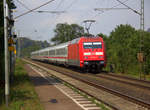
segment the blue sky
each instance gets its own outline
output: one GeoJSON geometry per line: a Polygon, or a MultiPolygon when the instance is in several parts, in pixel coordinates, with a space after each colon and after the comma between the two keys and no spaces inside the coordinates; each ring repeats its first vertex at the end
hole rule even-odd
{"type": "MultiPolygon", "coordinates": [[[[50,40],[54,35],[53,29],[54,30],[57,23],[68,23],[70,24],[75,23],[84,26],[83,20],[92,19],[97,21],[91,25],[90,33],[94,34],[95,35],[99,33],[103,33],[107,35],[111,34],[110,33],[117,25],[122,24],[129,24],[137,29],[141,28],[140,27],[140,16],[136,14],[130,10],[114,10],[104,11],[104,14],[99,11],[94,11],[94,8],[110,8],[114,6],[119,4],[116,0],[55,0],[47,5],[35,11],[41,10],[52,11],[66,11],[66,13],[59,14],[43,13],[32,12],[16,19],[15,26],[16,31],[20,31],[21,36],[36,40],[45,40],[50,41],[50,40]]],[[[28,8],[32,9],[50,0],[18,0],[21,2],[27,6],[28,8]]],[[[147,30],[150,26],[150,0],[145,0],[145,30],[147,30]]],[[[140,12],[140,1],[142,0],[120,0],[121,2],[126,1],[125,3],[129,6],[136,10],[140,12]]],[[[17,7],[16,12],[14,12],[14,17],[15,17],[27,11],[29,11],[21,5],[17,0],[14,0],[17,7]]],[[[125,8],[121,3],[117,8],[125,8]]]]}

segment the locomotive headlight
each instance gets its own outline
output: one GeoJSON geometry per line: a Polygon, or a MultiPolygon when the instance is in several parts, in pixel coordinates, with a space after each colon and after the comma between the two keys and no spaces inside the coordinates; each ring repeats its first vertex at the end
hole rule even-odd
{"type": "Polygon", "coordinates": [[[91,55],[91,53],[89,52],[84,52],[84,55],[91,55]]]}
{"type": "Polygon", "coordinates": [[[103,55],[103,52],[96,52],[96,55],[103,55]]]}

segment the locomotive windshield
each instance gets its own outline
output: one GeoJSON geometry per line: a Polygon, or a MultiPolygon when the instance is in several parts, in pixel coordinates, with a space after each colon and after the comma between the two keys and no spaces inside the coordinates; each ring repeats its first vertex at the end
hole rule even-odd
{"type": "Polygon", "coordinates": [[[84,42],[83,45],[84,49],[99,48],[102,48],[102,43],[100,42],[84,42]]]}

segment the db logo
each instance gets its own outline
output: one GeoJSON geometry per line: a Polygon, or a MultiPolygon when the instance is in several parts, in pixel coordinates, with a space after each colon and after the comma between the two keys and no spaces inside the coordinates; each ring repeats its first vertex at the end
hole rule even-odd
{"type": "Polygon", "coordinates": [[[95,53],[92,53],[92,55],[95,55],[95,53]]]}

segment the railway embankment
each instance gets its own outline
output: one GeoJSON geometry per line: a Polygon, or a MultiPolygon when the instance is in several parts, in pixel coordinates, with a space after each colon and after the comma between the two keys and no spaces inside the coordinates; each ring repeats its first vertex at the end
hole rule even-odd
{"type": "Polygon", "coordinates": [[[14,79],[12,83],[10,85],[10,92],[9,105],[8,109],[5,105],[5,101],[4,98],[5,100],[4,94],[5,90],[4,88],[0,88],[0,110],[44,110],[43,106],[40,103],[40,101],[36,92],[35,91],[34,87],[27,74],[27,72],[25,68],[25,63],[21,60],[17,59],[16,61],[15,70],[14,79]]]}

